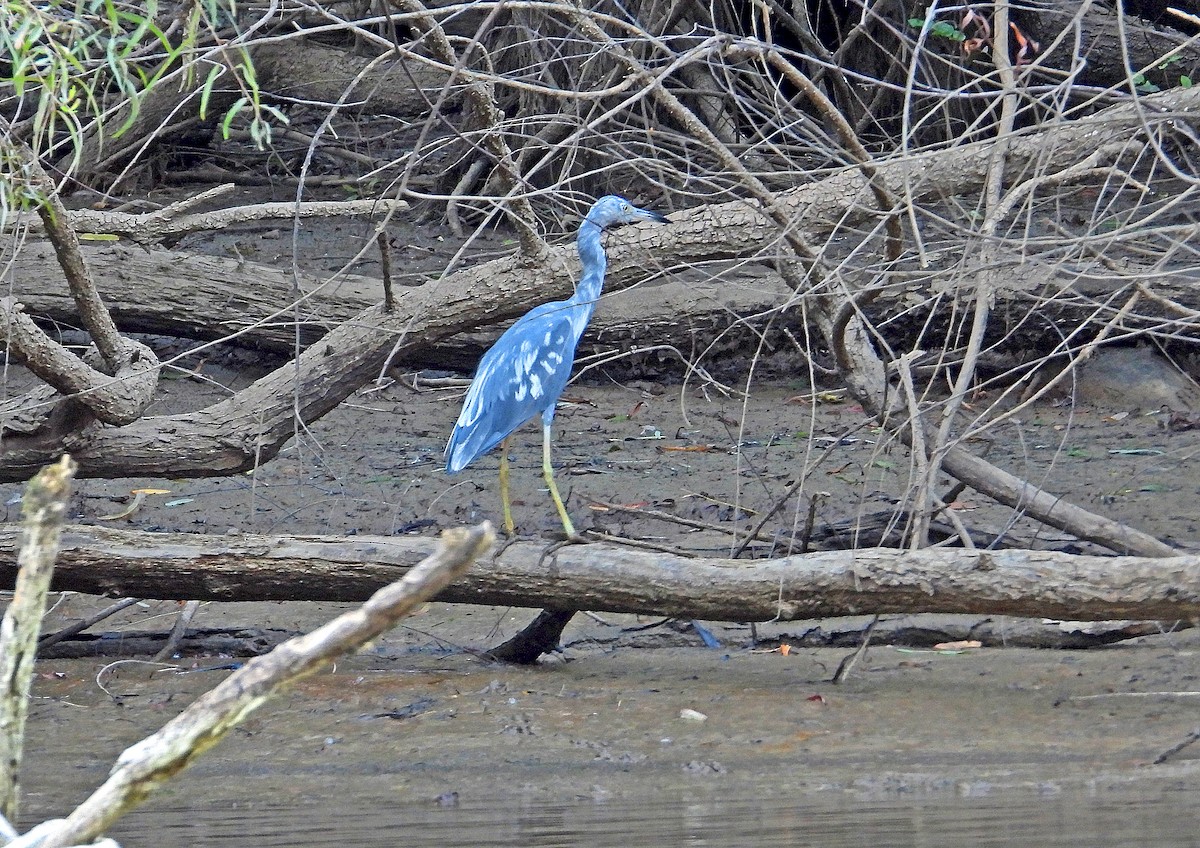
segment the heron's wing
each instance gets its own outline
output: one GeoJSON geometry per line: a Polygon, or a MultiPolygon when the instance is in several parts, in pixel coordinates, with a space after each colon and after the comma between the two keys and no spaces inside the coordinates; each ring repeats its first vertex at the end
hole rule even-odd
{"type": "Polygon", "coordinates": [[[553,414],[554,405],[568,380],[576,346],[587,316],[580,322],[576,313],[579,307],[560,302],[542,305],[529,312],[503,334],[482,358],[447,446],[447,470],[453,473],[496,446],[511,432],[539,413],[553,414]]]}

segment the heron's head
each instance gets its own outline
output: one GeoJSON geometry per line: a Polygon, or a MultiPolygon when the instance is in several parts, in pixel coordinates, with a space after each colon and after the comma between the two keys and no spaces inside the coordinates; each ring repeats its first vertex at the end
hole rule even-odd
{"type": "Polygon", "coordinates": [[[657,212],[637,207],[623,197],[612,195],[601,197],[592,207],[585,218],[602,229],[622,224],[626,224],[641,221],[651,221],[661,223],[669,222],[668,218],[657,212]]]}

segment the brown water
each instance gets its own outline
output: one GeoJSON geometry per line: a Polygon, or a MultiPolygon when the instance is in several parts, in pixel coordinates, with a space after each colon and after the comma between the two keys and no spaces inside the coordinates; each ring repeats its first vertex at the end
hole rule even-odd
{"type": "MultiPolygon", "coordinates": [[[[844,650],[799,650],[790,655],[752,653],[728,627],[717,630],[724,647],[630,647],[613,638],[619,628],[582,619],[567,632],[567,653],[539,669],[484,664],[417,631],[398,629],[333,672],[310,678],[260,710],[147,805],[121,821],[112,834],[126,846],[221,845],[914,845],[1192,845],[1200,786],[1200,745],[1189,746],[1160,766],[1151,761],[1197,726],[1195,631],[1093,653],[999,649],[952,655],[874,647],[847,685],[831,686],[826,679],[844,650]]],[[[174,674],[140,662],[110,667],[99,660],[42,661],[31,717],[23,810],[25,825],[65,813],[103,779],[120,751],[162,724],[229,672],[224,670],[174,674]]],[[[469,641],[517,626],[528,612],[433,605],[418,620],[441,637],[469,641]]],[[[215,606],[208,617],[290,614],[302,606],[315,618],[321,605],[215,606]]],[[[673,633],[664,643],[695,638],[673,633]]]]}
{"type": "Polygon", "coordinates": [[[345,795],[341,790],[296,802],[244,799],[225,804],[191,803],[179,799],[154,805],[128,818],[111,834],[125,846],[209,846],[314,846],[476,846],[482,848],[553,846],[824,846],[831,848],[869,845],[960,848],[964,846],[1160,846],[1196,846],[1195,812],[1200,795],[1193,784],[1135,793],[1111,787],[1078,792],[928,799],[796,798],[783,793],[747,798],[720,798],[707,793],[652,798],[642,802],[582,802],[569,804],[473,803],[447,807],[399,802],[386,796],[345,795]]]}

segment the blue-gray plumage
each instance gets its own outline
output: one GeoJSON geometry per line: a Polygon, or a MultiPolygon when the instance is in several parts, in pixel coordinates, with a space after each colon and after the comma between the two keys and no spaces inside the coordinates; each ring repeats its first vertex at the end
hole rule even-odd
{"type": "MultiPolygon", "coordinates": [[[[553,480],[550,453],[551,429],[557,400],[568,382],[578,341],[591,318],[603,285],[607,262],[600,236],[607,227],[640,221],[667,222],[663,214],[635,207],[622,197],[610,195],[600,198],[587,213],[577,235],[577,246],[583,272],[573,296],[567,300],[542,304],[529,311],[507,330],[483,356],[446,449],[448,473],[456,473],[506,439],[515,430],[540,412],[543,425],[543,473],[568,536],[576,535],[553,480]]],[[[501,457],[501,490],[506,530],[511,534],[513,527],[507,492],[506,450],[501,457]]]]}

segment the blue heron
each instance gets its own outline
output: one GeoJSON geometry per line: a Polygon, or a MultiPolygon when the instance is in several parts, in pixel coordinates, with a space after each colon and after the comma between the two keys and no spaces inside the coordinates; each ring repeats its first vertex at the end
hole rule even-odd
{"type": "MultiPolygon", "coordinates": [[[[666,217],[656,212],[638,208],[622,197],[610,195],[600,198],[590,209],[580,227],[576,241],[583,272],[572,298],[534,307],[507,330],[482,357],[446,449],[448,474],[460,471],[481,455],[507,440],[512,433],[540,412],[543,426],[543,475],[568,537],[577,535],[554,480],[551,459],[552,422],[557,401],[568,381],[577,344],[592,315],[603,285],[607,262],[600,236],[606,228],[639,221],[668,222],[666,217]]],[[[511,537],[514,532],[508,489],[507,443],[500,457],[500,485],[505,529],[511,537]]]]}

